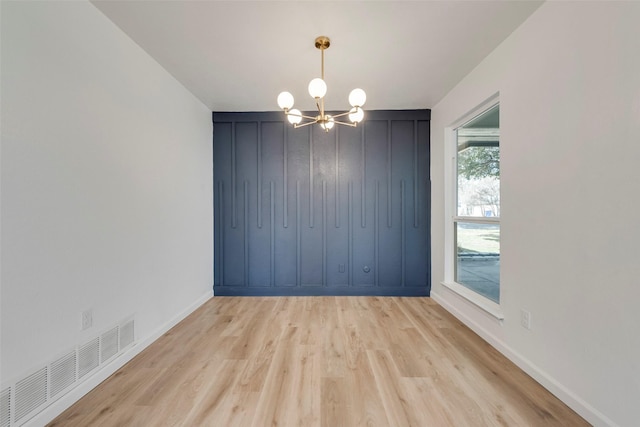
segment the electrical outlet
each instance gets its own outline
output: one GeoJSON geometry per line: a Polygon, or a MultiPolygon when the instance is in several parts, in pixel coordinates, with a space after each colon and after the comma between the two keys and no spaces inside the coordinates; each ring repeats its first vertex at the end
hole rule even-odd
{"type": "Polygon", "coordinates": [[[528,330],[530,330],[531,329],[531,325],[532,317],[530,312],[523,309],[521,309],[521,326],[528,330]]]}
{"type": "Polygon", "coordinates": [[[88,329],[88,328],[92,327],[92,311],[93,310],[89,309],[84,311],[81,314],[81,329],[84,330],[88,329]]]}

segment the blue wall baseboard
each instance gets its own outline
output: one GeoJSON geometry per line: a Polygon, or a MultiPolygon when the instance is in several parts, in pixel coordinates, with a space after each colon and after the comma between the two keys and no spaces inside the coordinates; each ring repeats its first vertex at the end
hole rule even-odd
{"type": "Polygon", "coordinates": [[[215,286],[214,291],[216,296],[413,296],[417,297],[426,296],[430,296],[430,290],[427,286],[421,287],[373,287],[369,286],[339,287],[293,287],[255,287],[215,286]]]}

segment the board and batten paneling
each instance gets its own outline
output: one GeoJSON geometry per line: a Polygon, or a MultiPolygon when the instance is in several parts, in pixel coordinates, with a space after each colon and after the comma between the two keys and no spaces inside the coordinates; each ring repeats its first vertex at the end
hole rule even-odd
{"type": "Polygon", "coordinates": [[[337,125],[327,133],[316,125],[294,129],[280,112],[244,113],[213,113],[214,137],[214,294],[222,295],[430,295],[430,237],[429,110],[368,111],[364,122],[355,128],[337,125]]]}

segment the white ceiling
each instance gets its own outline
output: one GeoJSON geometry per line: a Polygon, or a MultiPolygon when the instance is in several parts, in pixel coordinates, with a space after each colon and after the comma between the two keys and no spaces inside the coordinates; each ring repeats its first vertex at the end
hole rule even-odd
{"type": "Polygon", "coordinates": [[[351,89],[361,86],[367,93],[366,109],[416,109],[431,108],[540,5],[540,1],[295,1],[125,1],[93,0],[93,4],[213,111],[277,111],[276,96],[285,89],[294,94],[297,109],[312,110],[314,105],[306,90],[309,80],[320,75],[320,51],[313,46],[316,36],[325,35],[331,38],[331,46],[325,53],[325,79],[329,88],[325,99],[327,109],[344,110],[348,105],[347,97],[351,89]]]}

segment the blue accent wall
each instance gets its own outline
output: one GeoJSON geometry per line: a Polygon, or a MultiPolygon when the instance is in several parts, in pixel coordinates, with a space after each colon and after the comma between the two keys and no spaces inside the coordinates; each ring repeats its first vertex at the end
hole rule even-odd
{"type": "Polygon", "coordinates": [[[214,133],[214,291],[216,295],[430,295],[430,206],[429,139],[430,110],[404,111],[367,111],[364,122],[356,128],[337,125],[327,133],[316,125],[294,129],[280,112],[248,113],[213,113],[214,133]]]}

